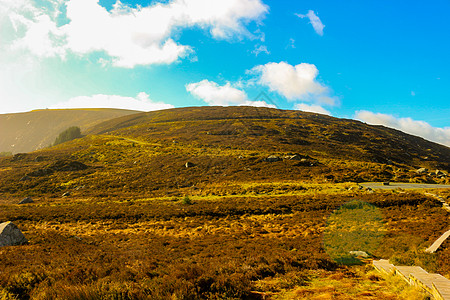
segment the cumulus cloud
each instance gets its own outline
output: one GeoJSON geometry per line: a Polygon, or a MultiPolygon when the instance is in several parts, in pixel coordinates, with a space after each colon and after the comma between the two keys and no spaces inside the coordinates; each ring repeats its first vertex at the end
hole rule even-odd
{"type": "Polygon", "coordinates": [[[82,108],[114,108],[144,111],[150,111],[173,108],[173,105],[161,102],[155,102],[150,99],[149,95],[144,92],[140,92],[136,97],[125,97],[117,95],[108,95],[98,94],[90,96],[81,96],[72,98],[65,102],[59,103],[49,108],[55,109],[82,108]]]}
{"type": "Polygon", "coordinates": [[[313,10],[309,10],[307,14],[294,14],[300,18],[308,18],[316,33],[320,35],[321,36],[323,36],[323,30],[325,26],[321,21],[319,17],[317,16],[313,10]]]}
{"type": "MultiPolygon", "coordinates": [[[[259,0],[173,0],[166,3],[154,3],[146,7],[131,8],[117,1],[110,12],[98,3],[99,0],[65,0],[67,24],[58,26],[56,21],[58,13],[49,13],[48,9],[39,9],[31,5],[31,0],[26,1],[20,0],[24,4],[4,7],[0,4],[0,10],[7,9],[14,12],[9,19],[20,36],[15,43],[16,47],[26,48],[39,57],[62,56],[68,51],[83,55],[95,52],[104,52],[110,57],[113,64],[120,67],[131,68],[137,65],[170,64],[190,54],[193,49],[188,45],[182,45],[176,42],[173,37],[175,33],[185,28],[201,28],[209,31],[212,37],[216,39],[228,39],[253,36],[245,27],[249,22],[261,20],[268,11],[268,7],[259,0]],[[19,33],[25,31],[24,35],[19,33]]],[[[46,0],[59,9],[61,0],[46,0]]]]}
{"type": "Polygon", "coordinates": [[[267,86],[270,90],[278,93],[290,100],[312,101],[325,104],[332,105],[336,104],[336,99],[329,96],[330,91],[329,88],[317,81],[318,70],[314,64],[302,63],[294,66],[284,62],[276,63],[272,62],[264,65],[260,65],[253,68],[250,72],[255,74],[259,77],[257,80],[259,84],[267,86]]]}
{"type": "Polygon", "coordinates": [[[222,86],[221,86],[215,82],[207,80],[203,80],[199,82],[191,83],[186,85],[186,90],[194,96],[206,102],[211,106],[246,106],[269,107],[275,108],[275,106],[267,103],[264,101],[253,101],[249,100],[247,94],[243,91],[236,88],[232,86],[229,82],[222,86]]]}
{"type": "Polygon", "coordinates": [[[311,112],[316,113],[323,114],[331,116],[331,112],[330,112],[321,106],[317,105],[310,105],[303,103],[298,103],[294,105],[294,109],[303,111],[307,112],[311,112]]]}
{"type": "Polygon", "coordinates": [[[450,147],[450,127],[440,128],[434,127],[427,123],[428,122],[414,120],[410,118],[397,118],[391,115],[378,113],[374,113],[369,111],[356,111],[355,118],[370,124],[378,125],[382,125],[400,130],[407,133],[414,135],[420,136],[424,138],[450,147]]]}

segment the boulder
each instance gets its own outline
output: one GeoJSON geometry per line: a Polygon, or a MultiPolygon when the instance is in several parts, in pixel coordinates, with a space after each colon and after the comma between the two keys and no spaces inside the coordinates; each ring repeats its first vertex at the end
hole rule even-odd
{"type": "Polygon", "coordinates": [[[349,255],[350,254],[354,256],[359,257],[367,258],[371,255],[368,254],[364,251],[349,251],[349,255]]]}
{"type": "Polygon", "coordinates": [[[270,156],[265,159],[265,161],[270,162],[275,162],[283,160],[280,157],[273,155],[270,156]]]}
{"type": "Polygon", "coordinates": [[[31,199],[33,198],[27,197],[25,198],[18,203],[20,204],[24,204],[33,203],[35,202],[31,199]]]}
{"type": "Polygon", "coordinates": [[[0,224],[0,247],[5,246],[11,246],[24,244],[28,242],[28,241],[20,230],[16,225],[11,222],[5,222],[0,224]]]}
{"type": "Polygon", "coordinates": [[[420,168],[416,170],[416,173],[420,174],[424,174],[428,172],[428,169],[426,168],[420,168]]]}
{"type": "Polygon", "coordinates": [[[310,157],[306,155],[295,154],[287,157],[289,158],[287,159],[300,161],[304,159],[309,159],[310,157]]]}

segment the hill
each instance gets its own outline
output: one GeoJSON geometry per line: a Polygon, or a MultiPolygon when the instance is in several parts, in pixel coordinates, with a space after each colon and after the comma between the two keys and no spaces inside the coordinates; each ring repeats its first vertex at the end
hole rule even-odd
{"type": "Polygon", "coordinates": [[[81,186],[90,186],[93,194],[130,196],[143,195],[163,196],[173,194],[180,195],[200,192],[206,194],[221,192],[225,194],[236,188],[235,183],[270,181],[298,180],[316,183],[327,182],[401,181],[427,183],[449,183],[450,148],[382,126],[373,126],[352,120],[341,119],[310,113],[251,107],[197,107],[165,110],[124,116],[103,122],[86,130],[88,136],[50,148],[0,161],[5,168],[12,167],[12,171],[3,173],[0,192],[43,193],[52,193],[81,186]],[[53,164],[73,160],[91,166],[72,182],[65,172],[53,172],[53,164]],[[415,172],[420,168],[427,168],[422,173],[415,172]],[[18,181],[26,175],[30,180],[18,181]]]}
{"type": "Polygon", "coordinates": [[[10,152],[14,153],[29,152],[46,147],[53,143],[58,134],[69,127],[74,126],[80,127],[82,131],[89,127],[109,119],[115,118],[126,115],[138,113],[137,111],[124,110],[118,109],[68,109],[52,110],[49,109],[45,110],[37,110],[24,113],[4,114],[0,114],[0,152],[10,152]]]}
{"type": "Polygon", "coordinates": [[[182,143],[193,143],[200,147],[208,147],[216,145],[234,148],[286,152],[300,152],[328,158],[334,158],[390,164],[406,164],[412,167],[450,168],[450,148],[387,127],[369,125],[355,120],[341,119],[319,114],[303,112],[251,107],[201,107],[199,108],[180,108],[146,113],[109,120],[89,129],[86,133],[97,134],[110,133],[116,135],[138,138],[148,141],[170,141],[175,140],[182,143]]]}

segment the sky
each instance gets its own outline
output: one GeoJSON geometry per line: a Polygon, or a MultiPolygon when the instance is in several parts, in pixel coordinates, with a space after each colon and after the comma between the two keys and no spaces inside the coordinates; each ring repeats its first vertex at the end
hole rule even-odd
{"type": "Polygon", "coordinates": [[[145,111],[190,106],[229,106],[250,105],[309,111],[392,127],[445,145],[450,146],[450,0],[415,1],[370,0],[366,1],[294,0],[151,0],[144,1],[77,0],[0,0],[0,114],[29,111],[34,109],[110,107],[145,111]]]}

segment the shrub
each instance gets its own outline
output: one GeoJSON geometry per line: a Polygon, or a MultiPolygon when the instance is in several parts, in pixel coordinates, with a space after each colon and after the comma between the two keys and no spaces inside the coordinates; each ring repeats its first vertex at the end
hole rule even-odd
{"type": "Polygon", "coordinates": [[[54,146],[56,145],[82,137],[80,128],[76,126],[72,126],[60,133],[58,137],[55,139],[54,146]]]}
{"type": "Polygon", "coordinates": [[[188,205],[192,205],[193,203],[191,199],[190,200],[189,196],[186,195],[183,199],[183,201],[182,199],[183,204],[188,205]]]}

